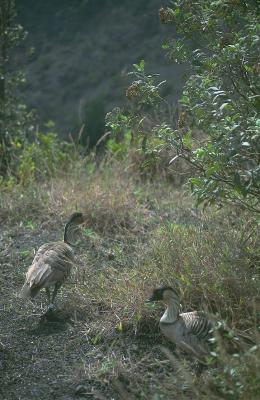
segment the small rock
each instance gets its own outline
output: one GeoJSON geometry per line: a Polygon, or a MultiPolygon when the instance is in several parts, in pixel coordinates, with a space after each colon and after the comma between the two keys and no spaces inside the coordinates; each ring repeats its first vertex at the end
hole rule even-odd
{"type": "Polygon", "coordinates": [[[115,255],[112,251],[108,251],[110,252],[107,252],[107,256],[109,260],[114,260],[115,259],[115,255]]]}
{"type": "Polygon", "coordinates": [[[87,391],[85,390],[87,389],[85,385],[79,384],[75,389],[75,394],[77,395],[82,394],[87,391]]]}

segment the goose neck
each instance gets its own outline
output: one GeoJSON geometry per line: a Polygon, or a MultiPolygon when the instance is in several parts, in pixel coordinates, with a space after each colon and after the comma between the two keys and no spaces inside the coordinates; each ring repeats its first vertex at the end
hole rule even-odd
{"type": "Polygon", "coordinates": [[[69,235],[70,225],[72,224],[68,223],[65,225],[64,232],[64,242],[69,245],[71,246],[73,245],[69,240],[69,235]]]}
{"type": "Polygon", "coordinates": [[[160,322],[165,323],[173,323],[177,320],[179,316],[179,312],[180,304],[178,301],[174,301],[174,299],[173,299],[167,303],[167,306],[165,311],[163,315],[160,320],[160,322]]]}

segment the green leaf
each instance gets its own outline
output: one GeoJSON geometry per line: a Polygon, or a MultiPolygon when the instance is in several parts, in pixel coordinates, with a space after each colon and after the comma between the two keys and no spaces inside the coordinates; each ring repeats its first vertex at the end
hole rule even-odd
{"type": "Polygon", "coordinates": [[[191,150],[192,148],[192,136],[190,131],[184,135],[182,139],[183,143],[187,148],[191,150]]]}
{"type": "Polygon", "coordinates": [[[163,50],[164,49],[168,49],[170,47],[168,42],[164,42],[162,45],[163,50]]]}
{"type": "Polygon", "coordinates": [[[200,148],[196,150],[195,150],[194,154],[198,160],[199,159],[200,159],[204,157],[206,153],[205,149],[204,148],[200,148]]]}
{"type": "Polygon", "coordinates": [[[230,104],[227,102],[225,103],[223,103],[220,107],[219,109],[221,113],[222,113],[224,109],[230,108],[230,104]]]}
{"type": "Polygon", "coordinates": [[[145,62],[146,61],[142,60],[138,63],[140,64],[133,64],[134,68],[139,72],[144,72],[145,66],[145,62]]]}

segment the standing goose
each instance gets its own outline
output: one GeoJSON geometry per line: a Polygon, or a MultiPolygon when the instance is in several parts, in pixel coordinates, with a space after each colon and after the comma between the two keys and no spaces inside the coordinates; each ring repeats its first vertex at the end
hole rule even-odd
{"type": "Polygon", "coordinates": [[[175,343],[177,347],[201,357],[207,355],[209,352],[209,344],[206,340],[210,338],[210,332],[212,328],[211,322],[202,313],[197,311],[184,313],[179,313],[181,307],[178,292],[171,287],[166,286],[160,288],[154,289],[152,296],[146,302],[162,301],[167,305],[166,309],[160,320],[160,328],[163,334],[171,341],[175,343]]]}
{"type": "Polygon", "coordinates": [[[75,212],[70,217],[65,226],[64,233],[64,240],[62,241],[48,243],[41,246],[38,250],[34,258],[32,263],[27,272],[25,282],[21,290],[20,295],[23,299],[36,297],[41,289],[45,288],[49,306],[48,308],[51,309],[55,306],[53,304],[58,291],[62,284],[69,274],[74,260],[74,252],[72,247],[73,245],[69,240],[71,233],[75,230],[76,226],[84,222],[83,213],[75,212]],[[50,294],[50,286],[55,286],[52,295],[50,294]]]}

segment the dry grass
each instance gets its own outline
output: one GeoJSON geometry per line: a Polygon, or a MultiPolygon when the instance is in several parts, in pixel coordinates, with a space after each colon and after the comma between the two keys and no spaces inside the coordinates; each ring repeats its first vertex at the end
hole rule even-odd
{"type": "Polygon", "coordinates": [[[163,307],[149,307],[143,302],[153,287],[162,284],[177,285],[181,292],[184,311],[204,308],[235,331],[244,332],[257,342],[257,302],[259,298],[259,234],[256,223],[250,216],[227,210],[220,211],[211,209],[204,213],[195,211],[185,193],[174,191],[164,182],[145,183],[127,175],[127,169],[120,169],[116,162],[90,174],[77,171],[41,184],[31,186],[25,191],[15,187],[11,193],[1,194],[2,206],[1,217],[8,226],[15,226],[17,230],[28,227],[31,221],[39,227],[52,231],[62,230],[62,223],[70,213],[76,209],[82,210],[87,216],[87,223],[83,230],[78,255],[78,266],[75,270],[70,284],[62,290],[62,306],[80,327],[75,334],[78,341],[85,341],[89,346],[78,366],[67,371],[72,386],[82,385],[77,391],[88,392],[92,386],[91,398],[152,399],[256,399],[259,386],[256,375],[259,368],[259,347],[239,346],[236,357],[224,349],[225,345],[219,345],[210,367],[197,375],[191,360],[183,354],[176,354],[173,346],[162,337],[157,326],[163,307]]]}

